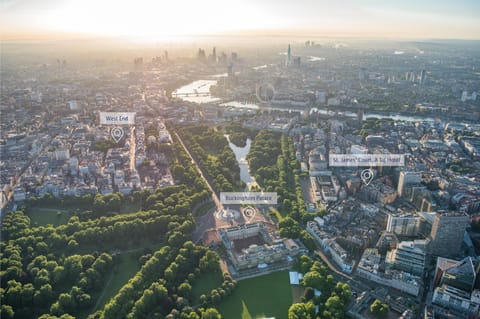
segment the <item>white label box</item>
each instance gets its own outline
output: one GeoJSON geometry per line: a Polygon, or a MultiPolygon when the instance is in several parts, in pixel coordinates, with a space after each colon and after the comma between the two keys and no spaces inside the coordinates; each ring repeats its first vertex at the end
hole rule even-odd
{"type": "Polygon", "coordinates": [[[100,112],[100,124],[103,125],[131,125],[135,124],[135,117],[136,113],[134,112],[100,112]]]}
{"type": "Polygon", "coordinates": [[[220,192],[220,200],[222,204],[262,204],[277,205],[277,192],[220,192]]]}

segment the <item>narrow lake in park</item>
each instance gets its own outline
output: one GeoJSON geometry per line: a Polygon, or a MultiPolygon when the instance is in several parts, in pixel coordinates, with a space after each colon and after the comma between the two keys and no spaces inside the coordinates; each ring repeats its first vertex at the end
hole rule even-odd
{"type": "Polygon", "coordinates": [[[251,184],[255,179],[250,175],[249,170],[249,166],[248,162],[246,158],[251,146],[251,139],[247,138],[245,147],[239,147],[231,142],[228,135],[225,135],[228,141],[230,147],[234,153],[237,161],[240,168],[240,177],[243,182],[247,184],[247,186],[251,184]]]}

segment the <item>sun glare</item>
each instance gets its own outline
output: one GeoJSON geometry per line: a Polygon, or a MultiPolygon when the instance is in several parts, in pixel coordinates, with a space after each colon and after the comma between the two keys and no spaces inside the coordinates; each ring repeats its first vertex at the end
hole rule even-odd
{"type": "Polygon", "coordinates": [[[37,22],[53,30],[67,32],[107,35],[116,35],[138,37],[162,37],[183,36],[274,27],[276,22],[246,2],[236,4],[234,9],[219,0],[197,1],[186,0],[172,1],[158,1],[138,0],[130,2],[110,0],[100,1],[86,0],[84,1],[69,1],[39,18],[37,22]]]}

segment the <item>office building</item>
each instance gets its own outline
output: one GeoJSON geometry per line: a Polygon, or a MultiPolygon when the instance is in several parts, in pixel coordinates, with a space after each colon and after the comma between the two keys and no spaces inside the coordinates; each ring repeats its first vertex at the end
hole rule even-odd
{"type": "Polygon", "coordinates": [[[478,318],[478,315],[480,307],[480,290],[476,290],[471,293],[466,292],[447,285],[442,285],[441,287],[437,287],[434,291],[432,302],[436,305],[438,305],[447,309],[457,318],[478,318]]]}
{"type": "Polygon", "coordinates": [[[367,79],[367,72],[366,68],[362,67],[361,67],[359,71],[359,72],[358,76],[360,81],[367,79]]]}
{"type": "Polygon", "coordinates": [[[288,46],[286,60],[285,65],[288,66],[291,64],[291,48],[290,43],[288,46]]]}
{"type": "Polygon", "coordinates": [[[134,65],[134,70],[135,72],[139,72],[143,71],[143,57],[137,57],[139,58],[135,58],[133,63],[134,65]]]}
{"type": "Polygon", "coordinates": [[[301,57],[294,57],[293,61],[293,65],[297,67],[299,67],[301,64],[301,57]]]}
{"type": "Polygon", "coordinates": [[[420,81],[420,85],[424,85],[426,80],[426,70],[424,69],[421,70],[420,81]]]}
{"type": "Polygon", "coordinates": [[[426,254],[425,250],[426,242],[425,240],[418,240],[414,241],[404,241],[399,243],[396,249],[388,252],[386,258],[386,262],[394,269],[402,270],[413,274],[419,276],[423,275],[424,270],[426,261],[426,254]]]}
{"type": "Polygon", "coordinates": [[[422,180],[422,177],[420,172],[415,172],[401,171],[400,173],[397,190],[399,196],[402,196],[407,185],[411,185],[420,184],[422,180]]]}
{"type": "Polygon", "coordinates": [[[359,145],[355,144],[350,147],[350,153],[353,154],[368,154],[368,148],[362,145],[359,145]]]}
{"type": "Polygon", "coordinates": [[[414,214],[408,214],[388,213],[387,222],[386,232],[393,233],[397,235],[404,236],[418,236],[422,220],[421,216],[414,214]]]}
{"type": "Polygon", "coordinates": [[[440,212],[435,215],[430,236],[432,240],[429,246],[429,253],[436,256],[450,256],[457,255],[460,251],[463,240],[466,227],[470,217],[467,214],[459,212],[440,212]]]}
{"type": "Polygon", "coordinates": [[[469,292],[473,290],[477,275],[476,272],[476,263],[472,257],[467,257],[460,261],[439,257],[438,256],[434,279],[434,288],[444,284],[469,292]]]}
{"type": "Polygon", "coordinates": [[[460,318],[471,318],[471,315],[478,315],[480,304],[480,290],[474,288],[477,275],[476,262],[473,258],[467,257],[460,261],[439,257],[437,261],[433,284],[434,286],[433,303],[438,306],[448,309],[456,316],[460,318]]]}
{"type": "Polygon", "coordinates": [[[357,275],[361,277],[379,284],[394,288],[417,297],[419,295],[421,286],[421,277],[402,271],[393,269],[387,265],[387,267],[383,270],[381,266],[381,256],[378,251],[378,249],[366,249],[363,254],[356,269],[357,275]]]}

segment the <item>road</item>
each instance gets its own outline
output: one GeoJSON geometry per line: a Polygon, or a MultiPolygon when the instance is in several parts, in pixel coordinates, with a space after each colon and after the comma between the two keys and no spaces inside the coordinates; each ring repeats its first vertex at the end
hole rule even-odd
{"type": "MultiPolygon", "coordinates": [[[[204,236],[206,232],[212,229],[216,229],[217,221],[213,213],[209,213],[207,214],[196,218],[196,228],[192,235],[192,238],[195,243],[198,243],[204,236]]],[[[208,179],[207,179],[198,163],[192,155],[188,148],[186,146],[174,127],[172,125],[172,131],[177,137],[180,143],[190,158],[192,162],[196,168],[199,174],[206,184],[209,190],[212,195],[212,199],[216,207],[216,211],[223,210],[223,206],[213,188],[208,179]]]]}
{"type": "Polygon", "coordinates": [[[189,150],[186,146],[174,127],[172,125],[172,129],[186,152],[191,159],[201,177],[205,182],[207,186],[212,194],[212,198],[214,202],[217,209],[218,210],[222,210],[223,206],[209,181],[205,176],[201,168],[198,163],[192,155],[189,150]]]}
{"type": "Polygon", "coordinates": [[[368,291],[369,291],[373,288],[363,282],[358,280],[353,277],[346,274],[338,270],[331,262],[325,254],[319,249],[318,248],[315,252],[317,256],[319,256],[325,264],[329,267],[337,281],[343,281],[347,283],[348,283],[352,290],[355,290],[359,292],[368,291]]]}
{"type": "Polygon", "coordinates": [[[325,254],[319,249],[317,249],[316,251],[315,249],[315,254],[321,258],[323,262],[325,262],[330,269],[330,270],[334,272],[339,276],[345,279],[346,280],[352,280],[353,278],[342,272],[337,269],[331,262],[325,254]]]}
{"type": "MultiPolygon", "coordinates": [[[[378,287],[383,287],[390,291],[391,288],[380,285],[374,283],[371,285],[363,281],[361,281],[338,270],[323,253],[321,250],[316,250],[315,252],[327,265],[333,273],[334,277],[339,281],[343,280],[349,285],[352,291],[361,292],[368,292],[375,298],[379,299],[383,301],[387,301],[389,305],[395,309],[403,311],[405,310],[405,306],[398,303],[394,297],[390,300],[385,300],[385,296],[378,295],[374,289],[378,287]]],[[[400,292],[399,296],[404,296],[400,292]]]]}
{"type": "Polygon", "coordinates": [[[135,128],[136,127],[132,126],[130,128],[130,170],[132,173],[136,171],[135,161],[136,155],[136,145],[135,128]]]}

